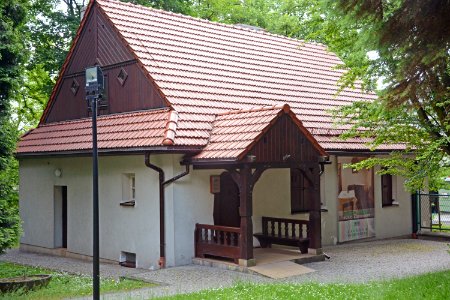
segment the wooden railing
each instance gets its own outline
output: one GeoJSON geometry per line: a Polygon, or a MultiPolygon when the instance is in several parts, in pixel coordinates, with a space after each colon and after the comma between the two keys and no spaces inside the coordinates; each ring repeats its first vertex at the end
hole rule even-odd
{"type": "Polygon", "coordinates": [[[280,218],[262,217],[262,228],[264,236],[275,236],[282,237],[280,236],[295,238],[308,238],[308,225],[309,221],[305,220],[299,220],[280,218]]]}
{"type": "Polygon", "coordinates": [[[259,241],[262,248],[271,247],[272,244],[278,244],[290,246],[298,246],[301,253],[307,253],[310,241],[310,237],[308,225],[309,221],[303,220],[288,219],[282,218],[262,217],[262,233],[253,234],[259,241]]]}
{"type": "Polygon", "coordinates": [[[237,262],[240,254],[240,249],[241,229],[237,227],[233,227],[199,224],[197,222],[195,229],[195,256],[204,258],[207,255],[230,258],[237,262]]]}

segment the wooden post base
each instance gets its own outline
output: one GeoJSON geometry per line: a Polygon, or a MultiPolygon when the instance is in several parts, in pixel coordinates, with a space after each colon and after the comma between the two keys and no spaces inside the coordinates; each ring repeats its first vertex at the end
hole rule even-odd
{"type": "Polygon", "coordinates": [[[314,248],[308,248],[308,254],[320,255],[323,254],[323,249],[321,248],[316,249],[314,248]]]}
{"type": "Polygon", "coordinates": [[[249,260],[243,259],[239,259],[238,262],[240,266],[249,267],[255,266],[256,265],[256,261],[253,257],[253,259],[247,259],[249,260]]]}

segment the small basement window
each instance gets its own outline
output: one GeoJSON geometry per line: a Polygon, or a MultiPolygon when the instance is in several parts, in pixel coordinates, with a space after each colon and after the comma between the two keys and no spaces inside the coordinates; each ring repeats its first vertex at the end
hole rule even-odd
{"type": "Polygon", "coordinates": [[[122,206],[135,206],[136,194],[136,183],[135,174],[133,173],[122,174],[122,202],[119,204],[122,206]]]}
{"type": "Polygon", "coordinates": [[[119,264],[122,266],[132,268],[136,268],[136,254],[134,253],[129,252],[121,251],[120,260],[119,264]]]}

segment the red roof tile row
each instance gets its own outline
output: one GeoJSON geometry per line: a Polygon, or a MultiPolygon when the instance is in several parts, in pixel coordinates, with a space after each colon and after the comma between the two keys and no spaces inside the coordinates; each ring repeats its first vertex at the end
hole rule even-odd
{"type": "Polygon", "coordinates": [[[287,104],[282,106],[278,106],[259,108],[255,108],[248,110],[233,111],[217,115],[213,125],[208,144],[200,153],[193,158],[195,160],[216,159],[225,160],[240,160],[247,152],[253,143],[259,139],[282,114],[289,114],[294,120],[306,133],[306,137],[310,139],[320,152],[324,153],[324,151],[318,144],[314,142],[314,137],[311,136],[292,112],[287,104]]]}
{"type": "MultiPolygon", "coordinates": [[[[165,140],[169,138],[166,133],[167,121],[171,113],[168,109],[164,109],[109,115],[98,116],[98,148],[101,150],[111,149],[136,148],[143,148],[155,146],[162,146],[165,140]]],[[[71,151],[88,150],[92,149],[92,124],[91,118],[53,123],[40,126],[24,135],[18,143],[17,152],[19,154],[45,152],[71,151]]]]}
{"type": "MultiPolygon", "coordinates": [[[[99,146],[104,149],[161,146],[161,145],[192,146],[205,149],[197,158],[225,158],[236,157],[270,122],[286,103],[300,119],[303,125],[325,150],[368,150],[364,140],[354,139],[343,141],[337,140],[337,136],[349,126],[335,127],[328,111],[359,100],[370,101],[376,98],[376,94],[360,92],[360,83],[356,82],[355,89],[346,88],[338,94],[338,80],[345,71],[334,68],[342,61],[335,55],[327,51],[324,45],[306,42],[268,33],[230,25],[221,24],[114,0],[97,0],[96,4],[115,27],[151,77],[169,105],[171,109],[99,117],[99,146]],[[267,106],[272,109],[255,109],[251,108],[267,106]],[[240,111],[230,115],[229,111],[240,111]]],[[[39,126],[19,142],[18,153],[62,151],[90,149],[90,120],[85,119],[39,126]]],[[[385,145],[382,149],[398,149],[395,145],[385,145]]]]}
{"type": "MultiPolygon", "coordinates": [[[[337,95],[338,89],[337,82],[344,71],[334,68],[342,61],[335,55],[327,51],[326,47],[320,44],[309,43],[264,32],[251,30],[235,26],[216,23],[176,14],[112,0],[99,0],[100,7],[117,28],[131,48],[154,79],[157,85],[180,116],[175,139],[175,145],[207,145],[214,115],[231,110],[245,110],[254,107],[271,106],[289,104],[294,112],[301,117],[304,126],[312,132],[316,129],[329,130],[334,128],[328,110],[360,100],[375,100],[375,95],[371,93],[362,93],[358,82],[355,90],[347,88],[337,95]]],[[[356,148],[361,149],[360,141],[329,145],[343,150],[356,148]]]]}

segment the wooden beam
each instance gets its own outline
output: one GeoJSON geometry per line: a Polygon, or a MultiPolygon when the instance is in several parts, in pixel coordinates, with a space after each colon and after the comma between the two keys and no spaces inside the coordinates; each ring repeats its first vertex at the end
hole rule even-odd
{"type": "Polygon", "coordinates": [[[239,212],[241,219],[240,225],[241,231],[241,247],[240,258],[245,260],[249,260],[253,259],[253,235],[252,212],[252,191],[253,187],[252,182],[252,176],[251,169],[248,165],[244,165],[240,172],[239,180],[240,184],[239,186],[240,194],[240,205],[239,212]]]}
{"type": "Polygon", "coordinates": [[[316,167],[311,170],[309,174],[311,177],[313,183],[314,191],[311,196],[312,200],[310,204],[308,235],[310,239],[310,248],[315,250],[316,254],[320,254],[322,250],[321,237],[321,210],[320,187],[320,168],[318,164],[316,164],[316,167]]]}
{"type": "Polygon", "coordinates": [[[255,170],[252,174],[252,188],[253,188],[255,183],[257,182],[264,171],[268,169],[268,166],[260,166],[255,169],[255,170]]]}

